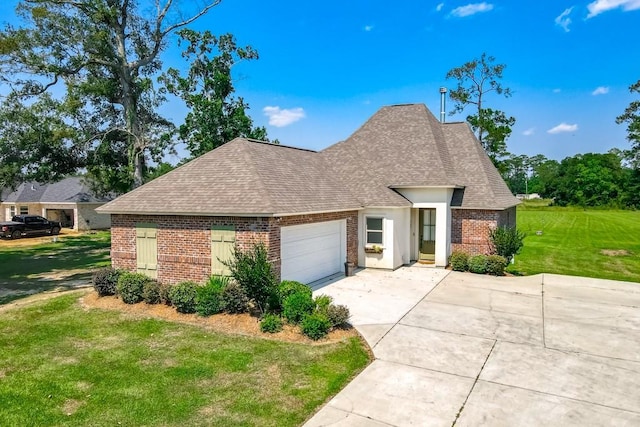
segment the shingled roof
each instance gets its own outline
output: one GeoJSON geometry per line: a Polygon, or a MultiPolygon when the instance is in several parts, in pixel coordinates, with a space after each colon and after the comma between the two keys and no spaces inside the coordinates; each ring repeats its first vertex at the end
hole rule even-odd
{"type": "Polygon", "coordinates": [[[320,152],[238,138],[99,208],[98,212],[137,214],[272,216],[351,210],[367,207],[410,207],[412,203],[393,189],[405,187],[445,187],[455,189],[452,208],[503,209],[516,205],[518,201],[511,193],[468,126],[463,123],[440,123],[422,103],[383,107],[349,138],[320,152]]]}
{"type": "Polygon", "coordinates": [[[392,189],[406,187],[447,187],[455,189],[455,207],[478,209],[504,209],[520,203],[510,191],[466,123],[442,123],[422,104],[407,104],[384,107],[375,114],[359,129],[346,140],[325,149],[321,154],[334,168],[341,179],[359,199],[363,206],[394,207],[411,206],[411,202],[392,189]]]}
{"type": "Polygon", "coordinates": [[[98,203],[107,201],[112,199],[112,197],[98,197],[93,194],[89,188],[83,181],[82,177],[68,177],[58,182],[50,183],[27,182],[19,185],[14,191],[7,194],[2,201],[10,203],[98,203]]]}
{"type": "Polygon", "coordinates": [[[252,140],[237,138],[107,204],[99,208],[98,211],[112,213],[267,216],[326,212],[357,209],[361,208],[355,197],[339,182],[333,177],[328,164],[314,151],[295,148],[252,140]]]}

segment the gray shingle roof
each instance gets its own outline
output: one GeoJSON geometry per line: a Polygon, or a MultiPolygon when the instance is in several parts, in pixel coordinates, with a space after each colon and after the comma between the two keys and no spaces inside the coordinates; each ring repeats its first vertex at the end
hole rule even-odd
{"type": "Polygon", "coordinates": [[[325,149],[321,154],[332,164],[343,181],[350,186],[352,193],[357,195],[364,206],[382,206],[391,207],[411,206],[410,202],[391,188],[431,186],[459,188],[456,193],[460,208],[501,209],[516,205],[518,201],[511,193],[477,140],[465,123],[440,123],[422,103],[383,107],[358,130],[346,140],[325,149]]]}
{"type": "Polygon", "coordinates": [[[19,185],[16,190],[6,195],[2,201],[12,203],[96,203],[108,201],[111,197],[101,198],[95,196],[84,182],[82,177],[68,177],[58,182],[50,183],[27,182],[19,185]]]}
{"type": "Polygon", "coordinates": [[[410,104],[382,108],[348,139],[318,152],[238,138],[99,208],[99,212],[114,213],[270,216],[358,209],[364,207],[395,207],[412,206],[410,202],[391,187],[455,187],[453,205],[458,208],[503,209],[517,204],[501,177],[466,124],[441,124],[423,104],[410,104]]]}
{"type": "Polygon", "coordinates": [[[333,176],[327,163],[313,151],[238,138],[134,190],[99,208],[99,212],[120,213],[145,213],[266,216],[347,210],[360,208],[356,198],[340,183],[333,176]]]}

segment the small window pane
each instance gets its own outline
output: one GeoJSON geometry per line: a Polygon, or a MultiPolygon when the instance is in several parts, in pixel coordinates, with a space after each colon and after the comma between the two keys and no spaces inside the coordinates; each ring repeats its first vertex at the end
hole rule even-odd
{"type": "Polygon", "coordinates": [[[383,242],[383,237],[382,232],[373,231],[375,232],[368,231],[370,232],[367,232],[367,243],[370,244],[382,244],[383,242]]]}
{"type": "Polygon", "coordinates": [[[28,208],[28,206],[20,206],[20,214],[23,215],[27,215],[29,213],[28,208]]]}
{"type": "Polygon", "coordinates": [[[383,227],[382,226],[383,222],[383,218],[367,218],[367,230],[375,230],[382,231],[383,227]]]}

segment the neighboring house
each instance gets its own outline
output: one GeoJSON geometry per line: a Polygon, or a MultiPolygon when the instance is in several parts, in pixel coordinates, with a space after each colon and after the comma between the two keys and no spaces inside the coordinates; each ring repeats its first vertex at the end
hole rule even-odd
{"type": "Polygon", "coordinates": [[[44,183],[30,182],[19,185],[15,191],[6,193],[3,197],[0,207],[6,220],[10,220],[14,215],[23,214],[40,215],[48,219],[60,222],[63,227],[81,231],[93,229],[105,229],[110,227],[110,216],[106,214],[98,214],[95,209],[111,199],[95,197],[86,184],[84,184],[81,177],[70,177],[54,183],[44,183]]]}
{"type": "Polygon", "coordinates": [[[364,267],[393,269],[416,260],[444,267],[452,250],[464,250],[474,254],[490,252],[489,228],[503,225],[514,226],[518,201],[511,193],[466,123],[440,123],[423,104],[384,106],[347,140],[318,152],[238,138],[101,207],[97,211],[112,214],[112,260],[115,267],[136,270],[170,283],[188,279],[201,281],[209,275],[226,273],[222,260],[228,259],[235,244],[245,250],[262,241],[267,247],[269,256],[279,277],[308,283],[344,270],[345,261],[364,267]]]}

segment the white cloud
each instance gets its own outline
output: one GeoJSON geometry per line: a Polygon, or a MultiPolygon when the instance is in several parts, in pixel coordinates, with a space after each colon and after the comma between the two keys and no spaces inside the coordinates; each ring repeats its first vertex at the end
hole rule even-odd
{"type": "Polygon", "coordinates": [[[267,106],[263,108],[263,112],[265,116],[269,117],[269,125],[277,127],[284,127],[289,125],[305,117],[306,116],[304,111],[301,107],[290,109],[282,109],[278,106],[267,106]]]}
{"type": "Polygon", "coordinates": [[[526,136],[530,136],[534,134],[535,132],[535,128],[529,128],[522,132],[523,135],[526,136]]]}
{"type": "Polygon", "coordinates": [[[568,16],[572,13],[573,7],[572,7],[565,9],[559,16],[555,18],[555,24],[563,28],[565,32],[569,32],[570,31],[569,26],[572,22],[571,18],[568,16]]]}
{"type": "Polygon", "coordinates": [[[630,11],[640,9],[640,0],[595,0],[586,7],[589,11],[587,18],[591,18],[597,16],[597,15],[610,10],[621,8],[625,11],[630,11]]]}
{"type": "Polygon", "coordinates": [[[369,32],[375,27],[372,25],[367,25],[363,27],[364,31],[369,32]]]}
{"type": "Polygon", "coordinates": [[[560,93],[561,91],[561,89],[559,88],[555,88],[554,90],[553,88],[553,93],[560,93]]]}
{"type": "Polygon", "coordinates": [[[601,95],[609,93],[609,87],[599,86],[592,92],[592,95],[596,96],[597,95],[601,95]]]}
{"type": "Polygon", "coordinates": [[[439,3],[436,7],[436,11],[438,12],[442,11],[443,8],[445,4],[443,3],[439,3]]]}
{"type": "Polygon", "coordinates": [[[465,17],[473,15],[479,13],[487,12],[493,10],[494,7],[493,4],[484,2],[480,3],[474,3],[462,6],[456,8],[451,11],[451,15],[457,17],[465,17]]]}
{"type": "Polygon", "coordinates": [[[568,124],[564,122],[562,122],[562,123],[548,130],[547,133],[552,134],[564,133],[569,132],[574,132],[578,130],[578,125],[576,124],[568,124]]]}

